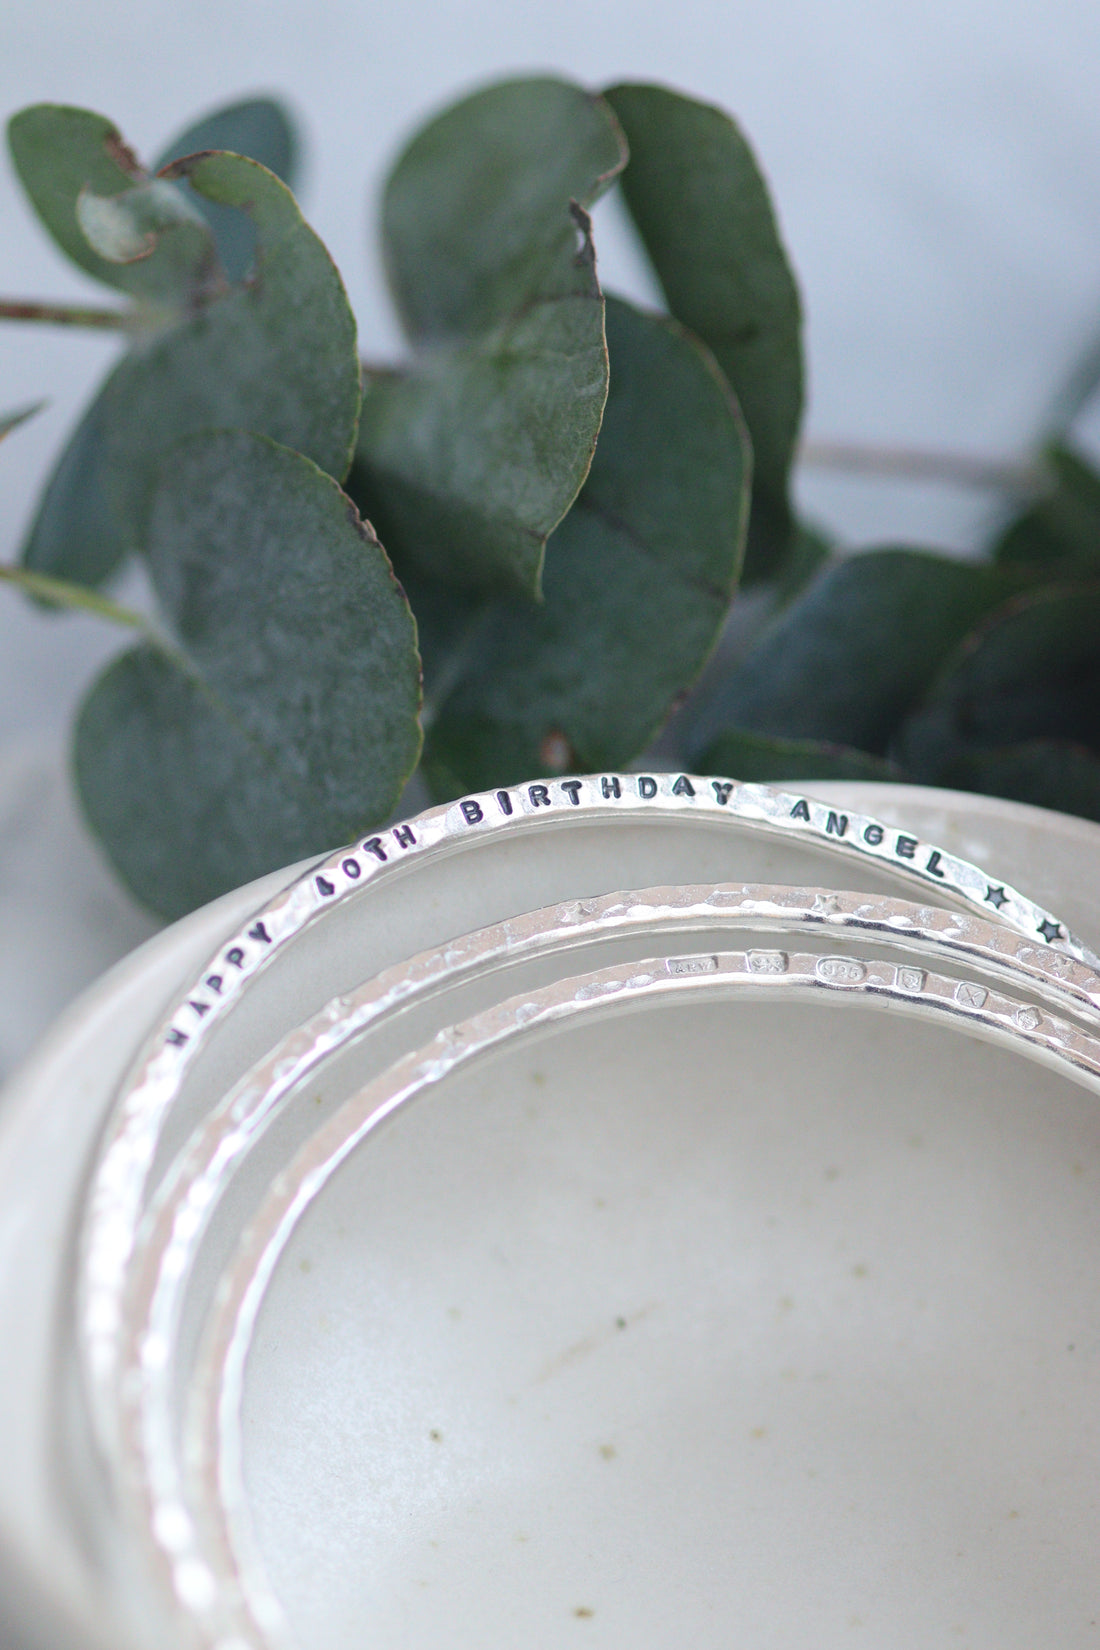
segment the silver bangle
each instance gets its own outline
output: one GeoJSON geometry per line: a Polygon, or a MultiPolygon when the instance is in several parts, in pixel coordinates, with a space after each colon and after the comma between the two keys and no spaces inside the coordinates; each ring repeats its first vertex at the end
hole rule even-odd
{"type": "Polygon", "coordinates": [[[969,862],[866,815],[842,811],[800,795],[718,778],[671,774],[656,776],[629,774],[550,780],[468,797],[450,807],[435,809],[330,856],[269,902],[219,950],[154,1030],[105,1125],[88,1192],[80,1241],[77,1338],[87,1386],[94,1391],[111,1378],[119,1326],[117,1302],[148,1180],[171,1107],[214,1033],[285,949],[328,914],[355,903],[368,890],[425,863],[495,842],[506,843],[561,826],[573,828],[606,820],[730,827],[839,855],[879,876],[934,887],[937,899],[989,916],[1015,930],[1039,951],[1054,952],[1100,973],[1100,961],[1058,918],[969,862]]]}
{"type": "Polygon", "coordinates": [[[165,1428],[148,1377],[161,1364],[163,1348],[139,1360],[130,1373],[134,1383],[124,1448],[143,1503],[137,1526],[154,1531],[162,1575],[196,1624],[203,1644],[265,1646],[280,1638],[279,1607],[259,1571],[250,1538],[239,1456],[239,1415],[245,1362],[260,1301],[296,1223],[341,1164],[389,1117],[463,1067],[514,1041],[533,1037],[581,1017],[622,1012],[683,997],[729,1000],[742,996],[862,1004],[940,1023],[1013,1048],[1100,1093],[1100,1040],[1056,1015],[967,979],[921,969],[919,985],[909,964],[842,954],[718,951],[619,964],[513,997],[464,1023],[445,1029],[423,1048],[404,1057],[344,1104],[307,1142],[270,1192],[223,1280],[196,1368],[197,1405],[184,1437],[188,1464],[173,1458],[172,1427],[165,1428]]]}
{"type": "MultiPolygon", "coordinates": [[[[568,903],[458,938],[441,951],[425,953],[370,980],[287,1034],[207,1113],[157,1189],[131,1242],[125,1299],[118,1310],[132,1343],[135,1325],[157,1319],[159,1335],[170,1340],[176,1333],[180,1294],[214,1210],[262,1134],[306,1091],[323,1081],[328,1102],[343,1086],[330,1065],[389,1018],[463,983],[550,953],[571,959],[582,946],[586,969],[599,960],[587,954],[604,942],[636,937],[639,941],[727,946],[738,930],[806,937],[815,930],[824,943],[874,937],[914,957],[913,966],[898,965],[897,982],[904,990],[919,991],[924,964],[966,959],[989,979],[1032,993],[1064,1016],[1078,1015],[1095,1030],[1100,1024],[1100,976],[1057,953],[1040,951],[1006,928],[969,916],[851,892],[740,885],[646,890],[568,903]]],[[[762,949],[748,952],[751,968],[764,974],[776,968],[784,953],[762,949]]],[[[269,1156],[261,1174],[274,1172],[269,1156]]],[[[103,1401],[116,1389],[109,1383],[103,1401]]]]}
{"type": "MultiPolygon", "coordinates": [[[[570,902],[455,939],[442,950],[425,953],[379,975],[349,995],[330,1002],[308,1022],[288,1033],[206,1113],[171,1172],[168,1197],[154,1197],[155,1215],[139,1214],[125,1241],[129,1260],[123,1280],[131,1294],[156,1254],[171,1252],[173,1276],[185,1273],[211,1211],[242,1158],[306,1080],[317,1081],[329,1063],[383,1019],[430,994],[540,954],[565,952],[590,942],[644,936],[646,943],[696,930],[695,944],[713,945],[736,929],[788,933],[816,928],[850,940],[866,935],[925,955],[956,954],[1019,990],[1030,990],[1065,1014],[1100,1018],[1100,976],[1061,953],[1035,947],[1008,928],[971,916],[863,894],[751,885],[655,889],[570,902]],[[201,1222],[178,1208],[181,1197],[205,1211],[201,1222]],[[186,1241],[168,1233],[177,1217],[186,1226],[186,1241]],[[155,1228],[139,1237],[137,1227],[143,1218],[155,1228]]],[[[91,1412],[101,1417],[114,1385],[113,1367],[102,1362],[91,1412]]],[[[115,1300],[115,1320],[131,1319],[133,1300],[127,1306],[115,1300]]],[[[773,952],[754,953],[757,968],[771,967],[773,952]]],[[[919,967],[903,977],[919,981],[919,967]]],[[[113,1427],[100,1440],[108,1448],[113,1427]]]]}

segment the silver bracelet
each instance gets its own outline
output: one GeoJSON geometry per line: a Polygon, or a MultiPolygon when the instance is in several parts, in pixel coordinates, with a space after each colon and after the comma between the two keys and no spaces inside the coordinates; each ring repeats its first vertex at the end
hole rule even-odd
{"type": "MultiPolygon", "coordinates": [[[[745,885],[669,889],[609,895],[534,912],[454,940],[443,950],[422,954],[370,980],[287,1034],[207,1113],[157,1189],[131,1241],[125,1300],[119,1311],[132,1343],[135,1325],[156,1321],[158,1335],[170,1341],[177,1333],[180,1296],[215,1208],[267,1129],[322,1082],[329,1107],[346,1086],[331,1064],[390,1018],[464,983],[548,954],[560,954],[566,971],[583,946],[582,967],[591,968],[600,942],[628,939],[674,945],[690,936],[695,947],[726,946],[739,929],[804,937],[815,929],[825,944],[871,936],[913,957],[912,966],[899,965],[897,980],[905,989],[918,991],[926,962],[939,966],[965,959],[988,979],[1028,992],[1065,1017],[1080,1016],[1094,1032],[1100,1025],[1100,976],[1060,954],[1034,948],[1010,930],[974,917],[851,892],[745,885]]],[[[774,971],[784,953],[762,949],[747,953],[756,972],[774,971]]],[[[273,1171],[269,1154],[260,1173],[267,1178],[273,1171]]],[[[975,979],[972,996],[989,989],[975,979]]]]}
{"type": "Polygon", "coordinates": [[[535,849],[543,831],[613,821],[732,828],[845,857],[878,875],[935,888],[937,899],[993,918],[1013,929],[1038,951],[1055,953],[1100,973],[1100,961],[1058,918],[969,862],[873,818],[758,785],[698,776],[629,774],[550,780],[472,796],[425,814],[332,855],[270,901],[220,949],[157,1025],[106,1122],[85,1205],[85,1221],[80,1240],[77,1338],[90,1390],[110,1381],[119,1326],[117,1307],[122,1279],[166,1118],[218,1029],[237,1005],[251,1001],[253,984],[265,978],[285,949],[333,911],[353,908],[367,891],[448,856],[528,838],[535,849]]]}
{"type": "Polygon", "coordinates": [[[751,950],[700,952],[615,965],[520,994],[442,1032],[423,1048],[406,1056],[343,1105],[307,1141],[270,1191],[222,1281],[196,1367],[197,1407],[187,1426],[182,1459],[175,1454],[173,1417],[159,1408],[158,1375],[169,1349],[145,1347],[129,1373],[124,1482],[137,1489],[136,1528],[153,1532],[161,1578],[196,1624],[203,1645],[267,1646],[282,1639],[279,1608],[259,1569],[249,1528],[241,1470],[239,1419],[245,1363],[259,1306],[294,1226],[342,1163],[388,1118],[459,1070],[497,1050],[580,1019],[616,1014],[685,997],[722,1000],[780,998],[884,1008],[1011,1047],[1100,1093],[1100,1040],[1057,1015],[969,980],[913,967],[910,963],[840,954],[751,950]]]}
{"type": "MultiPolygon", "coordinates": [[[[171,1253],[173,1277],[184,1275],[213,1208],[243,1158],[304,1081],[320,1079],[329,1064],[382,1019],[435,992],[534,956],[633,935],[652,940],[702,930],[696,944],[713,944],[746,927],[761,932],[835,931],[849,940],[865,934],[934,957],[956,953],[1019,990],[1030,990],[1065,1014],[1100,1018],[1100,976],[1060,952],[1035,947],[1007,927],[970,916],[864,894],[750,885],[657,889],[573,901],[462,937],[382,973],[355,992],[328,1003],[312,1020],[288,1033],[206,1113],[172,1171],[169,1200],[159,1197],[154,1232],[137,1237],[151,1182],[126,1239],[128,1289],[147,1274],[151,1254],[171,1253]],[[201,1224],[178,1207],[181,1196],[205,1210],[201,1224]],[[173,1218],[186,1227],[186,1241],[169,1234],[173,1218]]],[[[112,1367],[101,1361],[97,1393],[110,1393],[113,1383],[112,1367]]],[[[773,952],[753,954],[758,968],[772,967],[773,952]]],[[[98,1418],[109,1399],[95,1396],[91,1407],[98,1418]]],[[[116,1303],[115,1321],[130,1317],[132,1309],[116,1303]]],[[[904,977],[919,981],[919,967],[904,977]]]]}

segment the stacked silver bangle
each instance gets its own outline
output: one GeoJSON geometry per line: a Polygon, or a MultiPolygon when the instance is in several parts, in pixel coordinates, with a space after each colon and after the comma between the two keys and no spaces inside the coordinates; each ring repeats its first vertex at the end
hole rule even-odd
{"type": "MultiPolygon", "coordinates": [[[[307,870],[242,925],[189,981],[154,1027],[107,1115],[83,1199],[75,1250],[71,1332],[77,1401],[65,1423],[71,1452],[90,1451],[114,1504],[120,1542],[142,1576],[134,1620],[159,1619],[163,1644],[233,1650],[325,1643],[324,1608],[313,1618],[293,1583],[287,1603],[263,1501],[292,1491],[250,1484],[245,1420],[250,1382],[265,1393],[288,1353],[261,1326],[275,1289],[296,1300],[308,1271],[308,1234],[359,1187],[357,1207],[390,1208],[385,1154],[414,1116],[493,1115],[497,1142],[545,1062],[553,1092],[584,1087],[594,1116],[608,1073],[606,1051],[618,1038],[645,1120],[661,1113],[675,1141],[677,1107],[737,1105],[741,1077],[776,1106],[795,1059],[837,1101],[856,1032],[874,1050],[879,1084],[912,1084],[918,1058],[943,1082],[1028,1083],[1043,1093],[1100,1092],[1100,958],[1059,918],[995,875],[899,827],[804,796],[713,777],[629,774],[547,780],[469,797],[368,837],[307,870]],[[669,1049],[681,1047],[682,1092],[669,1092],[669,1049]]],[[[404,1233],[404,1202],[385,1217],[404,1233]]]]}

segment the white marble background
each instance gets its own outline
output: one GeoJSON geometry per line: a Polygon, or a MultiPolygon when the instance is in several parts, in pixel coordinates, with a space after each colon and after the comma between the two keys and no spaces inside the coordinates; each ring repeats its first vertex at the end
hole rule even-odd
{"type": "MultiPolygon", "coordinates": [[[[364,353],[381,357],[398,346],[368,228],[386,162],[417,119],[467,85],[506,72],[553,69],[598,85],[621,77],[658,78],[724,104],[742,119],[770,176],[807,309],[811,436],[1013,455],[1031,440],[1067,371],[1100,326],[1100,6],[1079,0],[927,0],[919,7],[885,6],[878,0],[773,0],[750,8],[723,0],[525,0],[404,0],[388,7],[343,1],[106,0],[95,6],[39,0],[7,8],[0,30],[0,113],[41,98],[82,103],[108,113],[147,155],[195,114],[245,91],[272,90],[288,95],[308,134],[304,207],[341,267],[359,318],[364,353]]],[[[83,684],[119,641],[88,620],[45,618],[0,588],[0,1076],[71,992],[148,928],[112,887],[66,803],[57,754],[83,684]]],[[[0,325],[0,411],[46,395],[50,410],[0,446],[0,558],[12,558],[52,455],[114,352],[109,339],[0,325]]],[[[989,494],[839,478],[804,470],[799,482],[806,506],[853,544],[903,540],[964,549],[997,509],[989,494]]],[[[5,158],[0,160],[0,292],[10,296],[95,297],[37,230],[5,158]]],[[[647,284],[613,209],[601,208],[599,226],[604,280],[639,297],[647,284]]]]}

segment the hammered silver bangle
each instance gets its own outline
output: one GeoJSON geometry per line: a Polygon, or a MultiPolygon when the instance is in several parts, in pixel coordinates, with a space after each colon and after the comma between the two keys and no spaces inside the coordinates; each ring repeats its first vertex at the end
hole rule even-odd
{"type": "MultiPolygon", "coordinates": [[[[123,1435],[126,1481],[137,1493],[136,1527],[153,1532],[162,1581],[195,1623],[205,1646],[268,1647],[283,1640],[279,1607],[262,1574],[251,1537],[241,1468],[239,1418],[244,1368],[257,1312],[278,1260],[298,1221],[338,1168],[386,1119],[464,1066],[517,1039],[529,1038],[578,1017],[619,1013],[687,995],[698,1000],[781,997],[870,1006],[947,1025],[1011,1047],[1100,1093],[1100,1040],[1057,1015],[963,978],[922,969],[917,983],[908,963],[840,954],[744,950],[700,952],[615,965],[522,993],[440,1033],[427,1046],[404,1057],[342,1105],[302,1147],[267,1195],[223,1279],[196,1364],[193,1407],[180,1457],[156,1373],[164,1367],[164,1347],[135,1347],[123,1435]]],[[[151,1343],[162,1339],[151,1325],[151,1343]]]]}
{"type": "MultiPolygon", "coordinates": [[[[1033,994],[1041,1004],[1100,1028],[1100,976],[1058,953],[1035,949],[1011,930],[975,917],[849,892],[748,885],[642,890],[567,903],[458,938],[444,948],[409,959],[328,1004],[306,1023],[288,1032],[201,1120],[130,1238],[130,1262],[118,1318],[129,1326],[153,1316],[161,1336],[170,1341],[177,1330],[178,1295],[216,1206],[257,1141],[304,1089],[322,1082],[331,1097],[331,1063],[388,1018],[454,986],[550,953],[570,958],[580,946],[587,954],[603,942],[630,938],[676,942],[690,933],[697,946],[728,945],[732,931],[743,930],[848,942],[870,936],[915,958],[896,965],[895,986],[918,993],[926,972],[920,963],[966,961],[987,978],[1033,994]]],[[[763,948],[746,952],[752,972],[777,972],[786,953],[763,948]]],[[[989,987],[974,978],[959,987],[976,1006],[989,987]]]]}
{"type": "Polygon", "coordinates": [[[366,890],[425,859],[467,852],[488,841],[508,841],[562,825],[573,827],[606,819],[727,826],[814,847],[935,892],[938,899],[997,919],[1041,950],[1048,950],[1100,972],[1100,960],[1056,916],[976,866],[898,828],[791,793],[725,779],[685,775],[611,775],[544,781],[464,798],[333,854],[275,897],[236,933],[178,997],[151,1035],[106,1125],[85,1205],[77,1307],[86,1378],[94,1388],[113,1365],[118,1290],[167,1111],[214,1032],[287,947],[330,912],[360,898],[366,890]]]}

